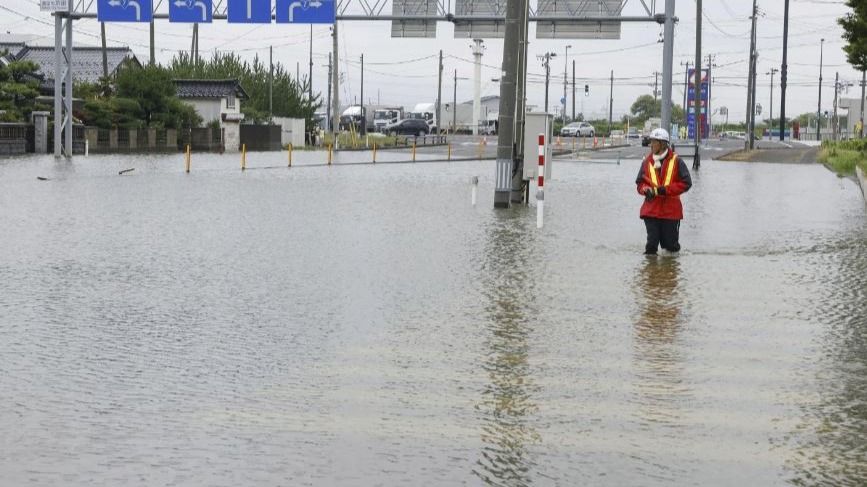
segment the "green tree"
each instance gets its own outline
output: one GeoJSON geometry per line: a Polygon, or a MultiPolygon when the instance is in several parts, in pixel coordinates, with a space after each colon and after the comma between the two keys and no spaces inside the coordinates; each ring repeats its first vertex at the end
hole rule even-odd
{"type": "Polygon", "coordinates": [[[169,71],[157,65],[149,65],[139,69],[126,69],[119,73],[116,80],[117,92],[118,97],[134,100],[138,103],[145,126],[150,127],[156,115],[165,112],[169,107],[169,100],[175,97],[175,89],[169,71]]]}
{"type": "MultiPolygon", "coordinates": [[[[637,126],[642,125],[647,119],[661,116],[662,103],[661,99],[656,99],[650,95],[641,95],[635,100],[630,109],[633,120],[632,125],[637,126]]],[[[672,108],[671,119],[673,123],[679,123],[685,121],[683,109],[672,101],[672,108]]]]}
{"type": "Polygon", "coordinates": [[[30,61],[13,61],[5,66],[0,66],[0,110],[6,110],[4,121],[22,121],[27,119],[36,107],[36,99],[39,95],[38,89],[40,76],[37,74],[38,66],[30,61]]]}
{"type": "Polygon", "coordinates": [[[838,23],[842,26],[844,31],[842,37],[847,43],[843,48],[847,56],[847,61],[855,68],[862,71],[867,70],[867,3],[863,0],[847,0],[846,5],[852,9],[852,12],[847,13],[844,17],[838,19],[838,23]]]}

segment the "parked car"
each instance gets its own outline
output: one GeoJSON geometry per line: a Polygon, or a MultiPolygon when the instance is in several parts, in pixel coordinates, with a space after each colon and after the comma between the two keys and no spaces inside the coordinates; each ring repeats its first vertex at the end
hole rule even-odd
{"type": "Polygon", "coordinates": [[[636,127],[630,127],[627,132],[627,135],[626,135],[628,139],[636,139],[640,137],[640,135],[636,127]]]}
{"type": "Polygon", "coordinates": [[[614,138],[620,138],[624,137],[624,131],[622,130],[612,130],[609,135],[609,137],[614,138]]]}
{"type": "Polygon", "coordinates": [[[650,139],[648,134],[645,134],[641,136],[641,145],[644,146],[649,146],[650,144],[650,139]]]}
{"type": "Polygon", "coordinates": [[[405,119],[393,124],[387,125],[384,132],[390,135],[415,135],[422,136],[427,135],[430,131],[430,127],[424,119],[405,119]]]}
{"type": "Polygon", "coordinates": [[[595,137],[595,128],[590,124],[586,122],[573,122],[561,128],[560,135],[566,137],[595,137]]]}

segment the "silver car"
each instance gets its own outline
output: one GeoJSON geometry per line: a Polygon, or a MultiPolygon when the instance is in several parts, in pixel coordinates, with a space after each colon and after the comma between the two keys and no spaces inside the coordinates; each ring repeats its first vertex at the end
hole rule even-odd
{"type": "Polygon", "coordinates": [[[564,137],[595,137],[595,128],[587,122],[573,122],[561,128],[560,135],[564,137]]]}

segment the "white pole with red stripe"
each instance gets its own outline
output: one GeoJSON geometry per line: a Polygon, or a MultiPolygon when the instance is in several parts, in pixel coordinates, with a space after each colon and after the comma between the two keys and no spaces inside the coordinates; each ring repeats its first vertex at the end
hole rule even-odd
{"type": "Polygon", "coordinates": [[[538,167],[537,188],[537,192],[536,196],[537,200],[537,228],[543,228],[544,197],[544,184],[545,162],[545,156],[546,152],[545,147],[545,135],[541,133],[538,136],[538,167]]]}

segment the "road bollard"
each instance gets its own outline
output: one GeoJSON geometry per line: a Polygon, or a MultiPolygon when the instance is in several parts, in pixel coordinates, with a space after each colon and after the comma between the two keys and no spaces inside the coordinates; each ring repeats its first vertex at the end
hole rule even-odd
{"type": "Polygon", "coordinates": [[[241,163],[241,170],[244,171],[246,170],[246,144],[242,144],[241,163]]]}
{"type": "Polygon", "coordinates": [[[537,188],[537,228],[541,229],[543,226],[544,200],[544,176],[545,154],[545,135],[540,133],[538,136],[538,165],[537,188]]]}
{"type": "Polygon", "coordinates": [[[293,145],[290,143],[288,146],[288,167],[292,167],[292,161],[293,145]]]}
{"type": "Polygon", "coordinates": [[[85,157],[88,157],[89,155],[89,139],[87,138],[85,138],[85,157]]]}
{"type": "Polygon", "coordinates": [[[332,145],[329,144],[328,147],[328,154],[327,165],[332,165],[333,149],[332,145]]]}
{"type": "Polygon", "coordinates": [[[452,146],[450,142],[448,145],[448,161],[452,160],[451,159],[452,146]]]}
{"type": "Polygon", "coordinates": [[[416,141],[414,138],[412,148],[412,161],[415,162],[416,160],[416,141]]]}
{"type": "Polygon", "coordinates": [[[478,176],[473,176],[471,179],[472,189],[472,193],[471,200],[472,206],[476,206],[477,198],[478,180],[479,182],[478,176]]]}
{"type": "Polygon", "coordinates": [[[372,161],[375,165],[376,161],[376,145],[375,141],[372,145],[372,161]]]}
{"type": "Polygon", "coordinates": [[[188,173],[190,172],[191,160],[191,148],[189,144],[187,144],[185,154],[185,172],[188,173]]]}

